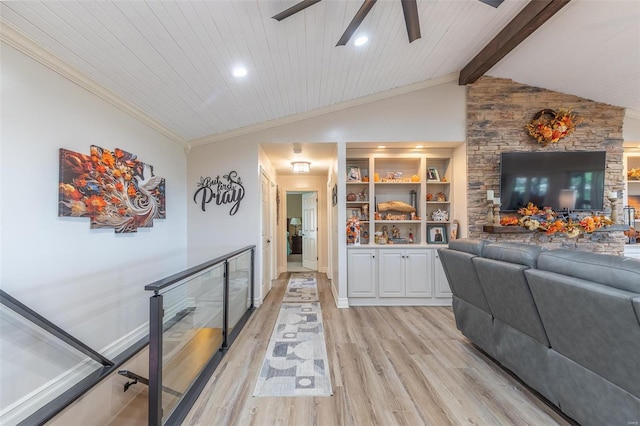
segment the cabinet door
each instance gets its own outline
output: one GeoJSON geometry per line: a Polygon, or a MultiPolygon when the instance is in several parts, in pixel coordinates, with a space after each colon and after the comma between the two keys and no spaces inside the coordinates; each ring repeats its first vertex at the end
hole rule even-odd
{"type": "Polygon", "coordinates": [[[405,254],[405,275],[406,297],[432,297],[433,293],[433,269],[432,267],[434,250],[407,250],[405,254]]]}
{"type": "Polygon", "coordinates": [[[379,250],[378,269],[378,277],[379,293],[380,297],[405,297],[405,250],[391,249],[389,250],[379,250]]]}
{"type": "Polygon", "coordinates": [[[348,261],[348,297],[376,297],[376,284],[377,286],[375,250],[358,249],[349,250],[348,261]]]}
{"type": "Polygon", "coordinates": [[[435,296],[442,298],[448,297],[452,297],[452,293],[447,279],[443,269],[441,261],[437,252],[435,253],[433,261],[434,281],[436,292],[435,296]]]}

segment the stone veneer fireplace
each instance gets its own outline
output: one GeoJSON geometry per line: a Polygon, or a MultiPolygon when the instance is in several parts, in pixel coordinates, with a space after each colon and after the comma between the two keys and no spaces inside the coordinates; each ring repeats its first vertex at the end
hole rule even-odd
{"type": "MultiPolygon", "coordinates": [[[[548,236],[541,232],[518,234],[495,234],[483,232],[487,211],[486,191],[492,189],[498,197],[500,186],[500,153],[511,151],[587,151],[591,150],[606,151],[605,195],[608,191],[621,191],[624,187],[623,164],[623,143],[622,132],[624,109],[561,93],[521,84],[505,79],[482,77],[474,84],[467,86],[467,134],[468,212],[469,236],[473,238],[483,238],[496,241],[518,241],[540,245],[550,248],[567,247],[585,251],[604,252],[615,254],[623,254],[625,238],[622,231],[600,232],[575,238],[556,235],[548,236]],[[528,135],[525,126],[537,112],[543,109],[554,109],[569,108],[584,120],[573,134],[544,148],[528,135]]],[[[623,206],[618,203],[617,208],[620,217],[623,206]]],[[[611,205],[605,199],[605,210],[611,205]]]]}

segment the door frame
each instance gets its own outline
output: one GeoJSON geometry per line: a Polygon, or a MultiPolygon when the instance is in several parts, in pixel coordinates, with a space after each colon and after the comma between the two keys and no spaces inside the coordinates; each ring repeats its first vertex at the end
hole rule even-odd
{"type": "MultiPolygon", "coordinates": [[[[281,195],[283,202],[281,202],[280,223],[281,228],[277,230],[278,240],[279,273],[287,272],[286,233],[286,206],[287,208],[286,193],[316,192],[318,198],[317,217],[318,223],[317,240],[318,266],[317,271],[321,273],[327,273],[327,258],[329,254],[327,250],[327,243],[329,240],[328,217],[329,213],[327,210],[326,203],[323,203],[323,197],[329,197],[326,190],[326,180],[321,184],[315,186],[315,182],[302,181],[300,186],[294,186],[289,182],[285,180],[279,180],[281,195]]],[[[310,176],[313,178],[318,178],[318,176],[310,176]]],[[[300,177],[301,181],[305,177],[300,177]]]]}
{"type": "Polygon", "coordinates": [[[276,269],[274,266],[277,250],[277,240],[275,237],[276,206],[275,199],[275,185],[273,181],[262,166],[260,166],[260,218],[260,241],[261,259],[259,280],[260,294],[258,297],[259,301],[253,301],[258,307],[271,289],[276,269]],[[266,255],[263,248],[263,231],[265,215],[268,215],[268,229],[267,236],[270,240],[266,255]],[[263,179],[266,179],[268,186],[266,205],[266,209],[262,208],[265,205],[262,191],[263,179]],[[263,279],[265,274],[264,265],[268,265],[269,271],[269,278],[266,284],[263,279]]]}

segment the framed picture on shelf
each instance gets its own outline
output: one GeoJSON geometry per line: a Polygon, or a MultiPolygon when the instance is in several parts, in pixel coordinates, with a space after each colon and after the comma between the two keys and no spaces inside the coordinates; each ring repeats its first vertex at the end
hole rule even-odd
{"type": "Polygon", "coordinates": [[[427,170],[427,181],[434,182],[440,182],[440,179],[438,171],[435,167],[428,167],[427,170]]]}
{"type": "Polygon", "coordinates": [[[446,244],[447,240],[446,227],[443,225],[433,225],[428,227],[428,234],[427,238],[429,244],[446,244]]]}
{"type": "Polygon", "coordinates": [[[360,208],[351,208],[347,209],[347,219],[352,218],[350,217],[355,217],[361,220],[362,220],[362,213],[360,208]]]}
{"type": "Polygon", "coordinates": [[[361,182],[361,175],[360,168],[356,166],[347,166],[347,182],[361,182]]]}
{"type": "Polygon", "coordinates": [[[457,239],[459,225],[457,220],[453,223],[451,224],[450,229],[450,240],[454,240],[457,239]]]}

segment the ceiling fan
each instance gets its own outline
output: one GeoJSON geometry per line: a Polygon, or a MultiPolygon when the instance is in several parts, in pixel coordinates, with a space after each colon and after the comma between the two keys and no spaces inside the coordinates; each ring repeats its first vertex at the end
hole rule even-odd
{"type": "MultiPolygon", "coordinates": [[[[417,0],[401,0],[409,41],[410,43],[421,37],[417,5],[417,0]]],[[[369,12],[377,0],[364,0],[362,5],[335,46],[345,46],[369,12]]],[[[272,18],[280,21],[319,2],[320,0],[303,0],[289,8],[273,16],[272,18]]],[[[497,8],[504,0],[478,0],[484,3],[497,8]]]]}

